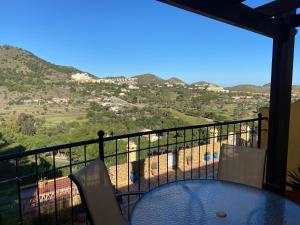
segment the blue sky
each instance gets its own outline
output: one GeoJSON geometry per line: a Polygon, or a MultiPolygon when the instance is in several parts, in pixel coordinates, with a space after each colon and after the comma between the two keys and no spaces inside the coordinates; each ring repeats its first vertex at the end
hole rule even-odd
{"type": "MultiPolygon", "coordinates": [[[[176,76],[190,83],[201,80],[212,82],[225,86],[248,83],[261,85],[270,82],[272,46],[271,39],[172,7],[153,0],[128,0],[124,1],[116,0],[53,0],[49,1],[33,0],[3,0],[1,5],[0,24],[0,44],[7,44],[27,49],[40,57],[56,64],[69,65],[101,77],[121,75],[130,76],[150,72],[165,78],[176,76]]],[[[300,84],[300,52],[299,33],[296,40],[294,76],[294,84],[300,84]]]]}

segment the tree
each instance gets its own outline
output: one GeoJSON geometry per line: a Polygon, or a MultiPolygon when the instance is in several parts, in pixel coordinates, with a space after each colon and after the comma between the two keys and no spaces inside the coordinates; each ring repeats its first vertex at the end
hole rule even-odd
{"type": "Polygon", "coordinates": [[[0,132],[0,148],[8,144],[8,143],[3,134],[0,132]]]}
{"type": "Polygon", "coordinates": [[[6,127],[6,129],[8,132],[14,134],[12,133],[16,133],[19,132],[20,128],[18,122],[17,116],[13,115],[14,116],[11,116],[7,119],[5,123],[6,127]]]}
{"type": "Polygon", "coordinates": [[[64,122],[59,123],[56,128],[58,134],[59,133],[65,133],[69,131],[69,127],[67,123],[63,121],[64,122]]]}
{"type": "Polygon", "coordinates": [[[36,134],[36,130],[37,131],[35,122],[36,122],[33,116],[29,114],[22,113],[18,116],[17,123],[19,125],[20,131],[22,134],[32,136],[36,134]]]}

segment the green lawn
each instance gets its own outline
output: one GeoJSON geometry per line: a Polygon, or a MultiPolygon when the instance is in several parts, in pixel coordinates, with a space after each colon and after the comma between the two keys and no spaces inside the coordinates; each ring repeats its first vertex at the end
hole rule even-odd
{"type": "Polygon", "coordinates": [[[201,117],[197,117],[185,115],[185,114],[180,112],[173,109],[170,110],[174,117],[180,118],[181,119],[187,123],[188,124],[194,124],[192,125],[201,124],[206,124],[212,122],[211,120],[201,117]]]}
{"type": "Polygon", "coordinates": [[[74,111],[64,112],[60,113],[50,112],[43,116],[38,117],[40,118],[44,117],[46,121],[45,126],[48,127],[52,127],[62,122],[64,122],[68,123],[73,121],[82,122],[86,121],[85,116],[86,118],[86,114],[85,110],[83,111],[74,111]]]}
{"type": "Polygon", "coordinates": [[[2,109],[0,112],[4,118],[11,116],[14,113],[18,114],[22,113],[26,113],[34,115],[36,118],[45,119],[45,125],[46,127],[50,127],[55,126],[63,121],[67,123],[74,121],[78,121],[80,117],[80,122],[84,122],[85,121],[86,113],[86,108],[85,106],[81,106],[71,107],[66,111],[66,107],[62,105],[48,105],[46,111],[44,111],[43,106],[39,105],[13,105],[7,110],[2,109]]]}

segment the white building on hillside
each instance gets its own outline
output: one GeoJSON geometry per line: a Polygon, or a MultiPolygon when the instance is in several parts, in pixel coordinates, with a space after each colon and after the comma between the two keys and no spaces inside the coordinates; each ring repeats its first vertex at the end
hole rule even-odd
{"type": "MultiPolygon", "coordinates": [[[[148,135],[143,135],[143,137],[148,140],[149,140],[150,137],[150,142],[154,142],[158,140],[158,135],[156,134],[152,134],[148,135]]],[[[153,131],[149,129],[144,129],[140,132],[144,132],[153,131]]]]}

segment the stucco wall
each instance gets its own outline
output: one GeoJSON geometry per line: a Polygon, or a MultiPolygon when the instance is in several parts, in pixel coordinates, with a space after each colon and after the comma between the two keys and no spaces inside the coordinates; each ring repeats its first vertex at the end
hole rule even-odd
{"type": "MultiPolygon", "coordinates": [[[[289,139],[288,156],[288,160],[287,167],[288,171],[293,171],[297,169],[297,166],[300,166],[300,100],[298,100],[291,105],[290,124],[289,139]]],[[[262,126],[262,134],[261,147],[263,148],[267,148],[268,134],[268,121],[263,121],[262,126]]],[[[269,117],[269,108],[265,107],[259,110],[263,115],[265,117],[269,117]]]]}

